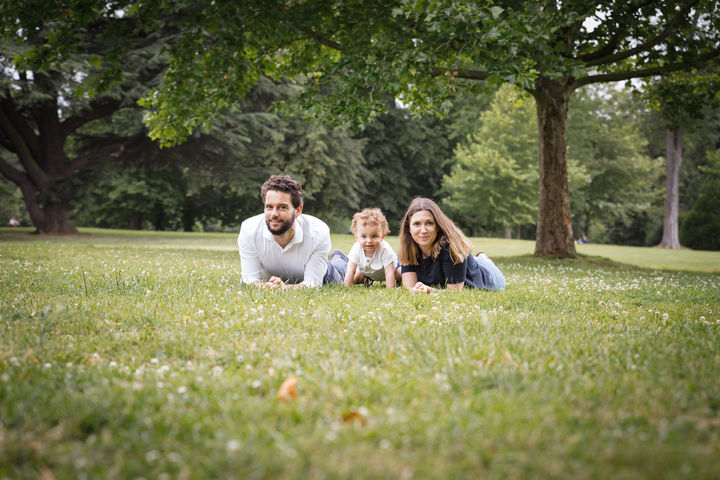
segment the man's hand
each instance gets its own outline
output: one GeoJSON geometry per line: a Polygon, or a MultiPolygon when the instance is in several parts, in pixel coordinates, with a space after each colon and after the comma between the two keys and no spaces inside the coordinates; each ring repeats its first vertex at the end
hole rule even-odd
{"type": "Polygon", "coordinates": [[[281,288],[285,287],[285,284],[280,277],[272,276],[266,283],[262,284],[263,288],[270,288],[272,289],[277,288],[281,288]]]}
{"type": "Polygon", "coordinates": [[[285,282],[279,277],[273,276],[266,282],[262,282],[258,281],[254,282],[256,286],[267,289],[277,289],[279,288],[284,290],[303,289],[307,288],[307,285],[301,284],[290,284],[285,282]]]}

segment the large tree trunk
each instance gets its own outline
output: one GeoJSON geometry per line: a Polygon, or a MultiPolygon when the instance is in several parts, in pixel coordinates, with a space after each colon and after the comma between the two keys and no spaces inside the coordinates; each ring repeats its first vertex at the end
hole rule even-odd
{"type": "Polygon", "coordinates": [[[682,161],[683,137],[683,126],[676,129],[666,131],[666,170],[667,174],[666,183],[663,233],[662,239],[658,247],[673,249],[682,249],[679,239],[678,217],[679,209],[679,174],[682,161]]]}
{"type": "Polygon", "coordinates": [[[559,257],[574,257],[576,253],[572,230],[569,196],[568,177],[566,153],[566,123],[569,98],[572,91],[572,79],[568,77],[558,80],[552,80],[541,76],[536,82],[534,93],[537,108],[539,140],[539,166],[540,180],[539,203],[535,255],[541,256],[548,255],[559,257]]]}
{"type": "Polygon", "coordinates": [[[36,193],[33,191],[26,193],[25,189],[21,188],[28,213],[36,229],[35,233],[46,234],[77,234],[78,231],[72,219],[69,211],[65,208],[61,206],[49,206],[41,207],[36,200],[36,193]]]}
{"type": "Polygon", "coordinates": [[[46,234],[77,234],[78,232],[70,216],[70,212],[61,206],[43,207],[38,204],[36,188],[32,183],[24,178],[20,178],[18,183],[29,215],[36,229],[35,233],[46,234]]]}
{"type": "MultiPolygon", "coordinates": [[[[58,118],[58,106],[57,99],[52,97],[36,104],[33,110],[35,124],[31,124],[19,113],[23,110],[15,104],[10,94],[6,93],[0,100],[0,128],[6,138],[2,146],[17,156],[19,169],[0,158],[0,172],[20,188],[29,214],[38,234],[74,234],[78,233],[67,207],[57,200],[51,204],[41,205],[38,201],[39,196],[49,194],[54,180],[70,174],[74,169],[64,151],[66,135],[58,118]]],[[[37,75],[35,79],[36,84],[48,83],[47,76],[37,75]]]]}
{"type": "Polygon", "coordinates": [[[129,228],[132,230],[140,230],[142,229],[143,221],[143,214],[139,212],[132,212],[130,220],[129,228]]]}
{"type": "Polygon", "coordinates": [[[77,234],[78,232],[73,221],[70,217],[70,212],[62,208],[42,208],[43,219],[42,222],[35,222],[38,233],[49,234],[77,234]]]}

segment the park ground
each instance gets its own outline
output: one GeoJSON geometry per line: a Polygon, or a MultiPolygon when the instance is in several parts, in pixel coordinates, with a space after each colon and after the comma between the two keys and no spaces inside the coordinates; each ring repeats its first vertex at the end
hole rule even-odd
{"type": "MultiPolygon", "coordinates": [[[[308,292],[263,291],[242,286],[234,235],[164,233],[87,230],[74,237],[43,237],[0,228],[0,478],[718,478],[720,474],[720,253],[587,244],[578,246],[578,260],[532,258],[534,242],[479,238],[472,242],[497,262],[509,280],[505,292],[460,291],[427,296],[395,289],[330,287],[308,292]],[[296,382],[290,391],[280,388],[290,378],[296,382]]],[[[334,235],[334,247],[347,251],[353,242],[350,235],[334,235]]]]}

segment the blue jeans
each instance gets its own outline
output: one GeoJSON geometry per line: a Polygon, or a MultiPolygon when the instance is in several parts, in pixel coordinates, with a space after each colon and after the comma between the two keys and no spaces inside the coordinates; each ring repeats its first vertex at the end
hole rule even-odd
{"type": "Polygon", "coordinates": [[[486,257],[481,258],[471,255],[468,258],[468,272],[466,276],[466,283],[475,288],[500,291],[505,289],[506,282],[502,273],[492,260],[486,257]]]}
{"type": "Polygon", "coordinates": [[[323,280],[323,284],[338,283],[343,284],[349,258],[344,253],[339,250],[335,250],[331,253],[331,257],[327,262],[327,269],[323,280]]]}

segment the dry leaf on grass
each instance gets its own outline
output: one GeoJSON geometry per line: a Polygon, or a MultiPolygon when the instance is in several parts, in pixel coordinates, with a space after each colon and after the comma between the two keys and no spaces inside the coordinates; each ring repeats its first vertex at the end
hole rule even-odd
{"type": "Polygon", "coordinates": [[[363,427],[367,424],[367,417],[360,411],[352,410],[348,410],[350,411],[345,412],[342,417],[344,422],[356,424],[363,427]]]}
{"type": "Polygon", "coordinates": [[[295,388],[297,384],[297,380],[295,376],[290,376],[283,382],[277,393],[277,399],[280,401],[287,401],[296,399],[297,395],[295,388]]]}

